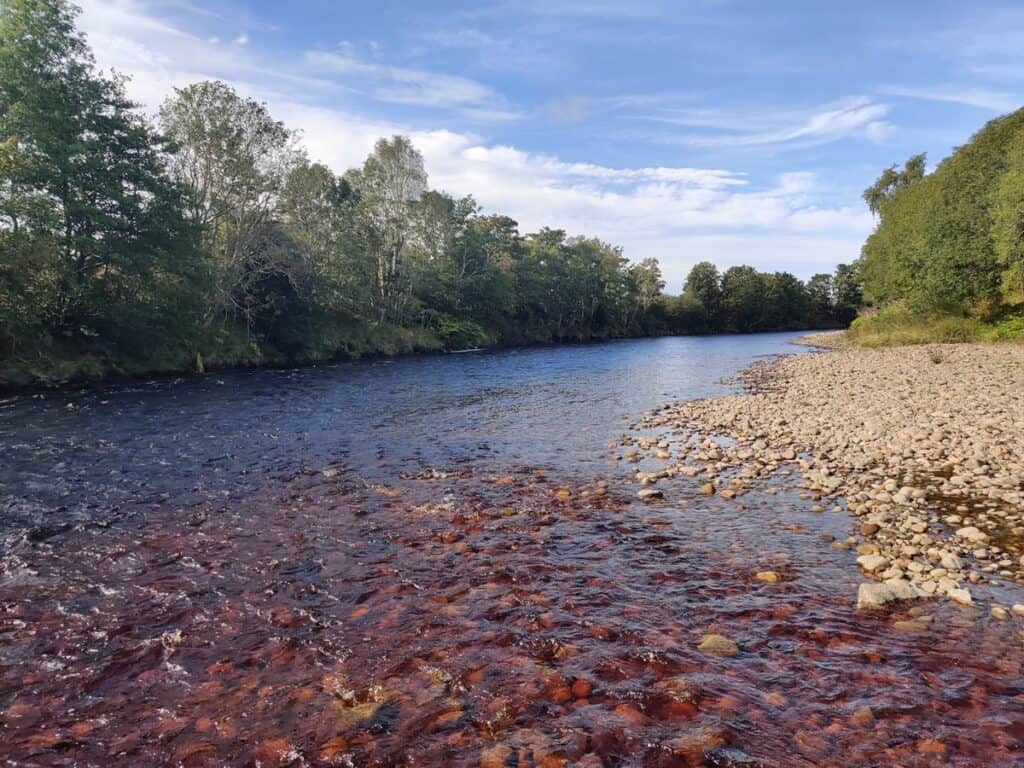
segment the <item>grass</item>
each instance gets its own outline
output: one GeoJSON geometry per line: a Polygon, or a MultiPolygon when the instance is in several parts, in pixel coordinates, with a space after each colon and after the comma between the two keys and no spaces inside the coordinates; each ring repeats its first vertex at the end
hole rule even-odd
{"type": "Polygon", "coordinates": [[[1024,315],[1012,316],[993,323],[987,323],[975,318],[949,315],[927,316],[917,315],[900,306],[892,306],[873,314],[861,316],[854,321],[846,335],[847,342],[854,346],[871,348],[895,346],[946,343],[975,343],[1024,342],[1024,315]]]}
{"type": "Polygon", "coordinates": [[[394,325],[371,326],[355,322],[326,329],[317,338],[317,345],[286,355],[270,345],[257,343],[237,324],[216,325],[210,328],[193,346],[173,345],[166,348],[152,347],[131,356],[115,356],[60,343],[50,338],[42,338],[24,354],[16,357],[0,357],[0,392],[29,388],[50,388],[113,379],[146,377],[155,375],[234,368],[294,366],[328,360],[386,357],[443,350],[445,345],[432,330],[423,328],[407,328],[394,325]]]}

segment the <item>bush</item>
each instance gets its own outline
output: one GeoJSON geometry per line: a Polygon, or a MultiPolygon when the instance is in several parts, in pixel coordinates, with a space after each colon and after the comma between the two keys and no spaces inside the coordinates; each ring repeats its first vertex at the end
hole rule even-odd
{"type": "Polygon", "coordinates": [[[1024,341],[1024,315],[1008,318],[996,324],[992,330],[992,334],[996,340],[1003,341],[1024,341]]]}
{"type": "Polygon", "coordinates": [[[470,320],[457,319],[449,316],[444,316],[439,321],[437,327],[437,334],[447,350],[456,350],[479,347],[488,344],[487,334],[480,325],[470,320]]]}
{"type": "Polygon", "coordinates": [[[859,317],[851,325],[847,336],[854,345],[865,347],[876,347],[940,343],[959,343],[988,340],[991,335],[991,327],[976,319],[953,315],[922,315],[912,312],[903,305],[892,305],[877,313],[859,317]]]}

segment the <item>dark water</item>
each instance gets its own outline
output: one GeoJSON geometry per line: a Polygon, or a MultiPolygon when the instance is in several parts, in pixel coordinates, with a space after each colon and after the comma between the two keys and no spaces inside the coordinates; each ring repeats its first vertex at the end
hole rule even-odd
{"type": "MultiPolygon", "coordinates": [[[[790,343],[798,333],[727,337],[684,337],[343,364],[284,371],[231,372],[181,380],[12,399],[0,408],[0,494],[42,503],[36,525],[61,506],[65,515],[84,519],[126,502],[157,501],[167,494],[181,501],[259,485],[269,473],[288,473],[300,468],[340,464],[365,472],[399,472],[469,461],[499,461],[582,471],[600,465],[599,450],[626,428],[619,416],[633,417],[667,400],[704,396],[727,391],[721,383],[756,357],[805,350],[790,343]]],[[[5,522],[19,521],[33,508],[24,504],[20,514],[13,509],[5,522]]]]}
{"type": "Polygon", "coordinates": [[[12,765],[355,766],[1024,766],[1024,688],[1020,624],[938,602],[862,616],[853,607],[858,575],[851,553],[832,550],[824,537],[843,536],[852,528],[846,513],[813,513],[788,476],[778,477],[779,495],[753,493],[733,502],[698,495],[695,479],[664,482],[665,502],[644,506],[614,443],[635,417],[666,400],[728,391],[719,381],[759,355],[796,351],[783,335],[716,339],[673,339],[224,376],[14,402],[2,411],[8,537],[0,568],[0,763],[12,765]],[[697,646],[708,632],[725,634],[739,646],[734,657],[707,656],[697,646]],[[758,583],[753,574],[769,568],[782,575],[779,583],[758,583]]]}

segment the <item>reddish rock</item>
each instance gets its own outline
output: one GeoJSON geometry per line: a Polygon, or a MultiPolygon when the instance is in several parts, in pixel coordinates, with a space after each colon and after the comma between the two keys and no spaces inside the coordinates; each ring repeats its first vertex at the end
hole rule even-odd
{"type": "Polygon", "coordinates": [[[587,680],[579,677],[573,684],[571,688],[572,693],[575,698],[580,699],[588,698],[592,691],[593,687],[591,683],[587,680]]]}

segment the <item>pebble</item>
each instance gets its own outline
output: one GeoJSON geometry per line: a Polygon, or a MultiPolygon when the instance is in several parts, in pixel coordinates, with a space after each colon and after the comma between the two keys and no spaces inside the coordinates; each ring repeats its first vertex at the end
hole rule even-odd
{"type": "MultiPolygon", "coordinates": [[[[858,564],[874,577],[903,582],[907,587],[858,589],[858,604],[931,595],[970,605],[974,598],[964,585],[1006,578],[1024,584],[1024,555],[1007,553],[991,543],[1006,532],[1024,528],[1024,498],[1019,483],[1024,474],[1024,414],[1018,395],[1024,388],[1024,346],[959,344],[881,349],[844,349],[822,354],[790,356],[749,368],[743,375],[749,393],[662,406],[637,426],[670,430],[689,471],[718,479],[700,486],[699,493],[713,496],[719,487],[739,495],[778,471],[782,461],[800,475],[798,496],[811,501],[815,512],[838,506],[858,518],[857,531],[872,543],[857,545],[858,564]],[[938,346],[944,365],[936,366],[928,356],[938,346]]],[[[633,441],[649,450],[655,443],[645,438],[633,441]]],[[[848,543],[832,542],[836,550],[848,543]]]]}
{"type": "Polygon", "coordinates": [[[857,607],[861,609],[870,609],[879,607],[895,601],[913,599],[922,595],[910,582],[902,581],[897,583],[864,582],[858,586],[857,607]]]}
{"type": "Polygon", "coordinates": [[[739,654],[739,649],[735,642],[723,635],[711,633],[704,635],[698,647],[703,652],[710,655],[722,657],[730,657],[739,654]]]}
{"type": "Polygon", "coordinates": [[[947,596],[954,601],[961,604],[966,605],[972,604],[973,600],[972,596],[969,590],[965,588],[955,588],[947,591],[947,596]]]}
{"type": "Polygon", "coordinates": [[[866,554],[857,558],[857,562],[867,573],[874,573],[886,567],[889,563],[888,559],[878,554],[866,554]]]}

